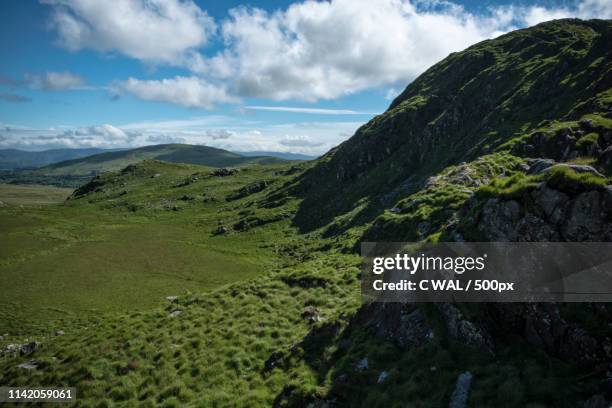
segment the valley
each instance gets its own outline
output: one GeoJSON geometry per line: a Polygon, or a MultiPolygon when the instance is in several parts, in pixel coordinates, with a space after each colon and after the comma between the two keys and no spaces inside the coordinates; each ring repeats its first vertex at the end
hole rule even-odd
{"type": "MultiPolygon", "coordinates": [[[[609,304],[473,303],[364,303],[360,292],[360,242],[519,241],[612,241],[612,55],[612,25],[611,21],[566,19],[549,22],[483,42],[443,59],[409,84],[384,112],[359,128],[354,136],[316,160],[303,162],[269,161],[230,163],[176,162],[163,156],[110,160],[111,166],[81,182],[67,200],[44,206],[7,205],[0,208],[0,311],[0,383],[18,387],[29,384],[70,385],[80,389],[75,406],[112,406],[437,407],[450,405],[460,378],[469,378],[469,406],[518,407],[575,407],[607,399],[610,388],[612,310],[609,304]]],[[[56,167],[78,169],[89,157],[56,167]]]]}

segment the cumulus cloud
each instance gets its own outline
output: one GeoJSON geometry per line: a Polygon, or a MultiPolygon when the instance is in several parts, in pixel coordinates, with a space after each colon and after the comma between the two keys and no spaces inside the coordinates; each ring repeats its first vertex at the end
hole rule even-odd
{"type": "Polygon", "coordinates": [[[208,129],[205,134],[210,138],[214,140],[225,140],[230,138],[236,134],[225,129],[208,129]]]}
{"type": "Polygon", "coordinates": [[[136,139],[142,136],[137,132],[128,132],[109,124],[103,124],[103,125],[62,129],[51,128],[45,129],[40,129],[18,126],[4,125],[1,132],[4,139],[0,144],[1,147],[9,147],[30,149],[65,148],[79,148],[86,147],[109,148],[132,146],[135,142],[143,142],[136,139]]]}
{"type": "Polygon", "coordinates": [[[190,77],[178,76],[174,78],[158,80],[141,80],[133,78],[115,84],[116,91],[124,91],[134,95],[139,98],[145,100],[172,103],[191,108],[197,108],[212,109],[215,103],[232,102],[238,102],[238,99],[229,95],[224,87],[212,84],[203,79],[194,76],[190,77]]]}
{"type": "Polygon", "coordinates": [[[79,88],[85,84],[85,82],[83,78],[77,75],[67,71],[62,72],[47,72],[43,74],[30,74],[28,73],[24,75],[24,83],[31,88],[35,89],[50,90],[63,90],[79,88]]]}
{"type": "Polygon", "coordinates": [[[54,7],[50,26],[57,32],[59,44],[72,51],[89,48],[105,52],[117,52],[139,60],[156,63],[161,62],[174,64],[192,50],[205,44],[215,29],[214,21],[191,0],[120,0],[110,3],[94,0],[41,0],[42,3],[54,7]]]}
{"type": "Polygon", "coordinates": [[[171,143],[182,143],[207,145],[234,151],[272,151],[300,153],[314,155],[322,154],[348,137],[363,123],[359,122],[305,122],[278,124],[260,124],[231,117],[216,116],[211,118],[197,118],[174,121],[144,122],[121,125],[120,126],[108,124],[81,127],[33,128],[0,123],[0,148],[17,148],[29,150],[40,150],[54,148],[79,148],[86,147],[109,148],[128,148],[154,144],[171,143]]]}
{"type": "Polygon", "coordinates": [[[310,137],[306,136],[284,136],[286,137],[279,142],[281,145],[293,147],[317,147],[322,145],[322,142],[313,141],[310,137]]]}
{"type": "Polygon", "coordinates": [[[269,13],[261,9],[240,7],[230,11],[230,18],[223,22],[221,30],[227,48],[203,63],[201,70],[223,79],[232,79],[233,91],[239,95],[280,100],[294,99],[311,101],[333,98],[383,84],[405,83],[445,56],[483,39],[497,35],[503,31],[499,19],[478,17],[466,12],[459,6],[443,7],[434,12],[420,10],[411,2],[400,0],[380,0],[375,3],[365,0],[336,0],[329,2],[307,1],[293,4],[283,11],[269,13]]]}
{"type": "Polygon", "coordinates": [[[210,109],[217,103],[237,102],[242,98],[254,97],[275,100],[296,100],[314,102],[323,99],[332,99],[371,88],[400,89],[430,66],[453,52],[485,39],[494,37],[508,31],[552,19],[567,17],[594,18],[612,18],[612,8],[607,0],[580,0],[572,5],[546,6],[493,6],[475,13],[447,0],[343,0],[294,2],[285,9],[269,12],[258,8],[242,7],[231,9],[227,18],[217,23],[190,0],[121,0],[109,7],[102,2],[91,0],[41,0],[53,7],[52,25],[57,32],[60,44],[71,50],[89,48],[104,51],[114,51],[142,61],[179,66],[191,71],[192,75],[153,81],[131,78],[121,84],[122,89],[142,99],[167,102],[188,107],[210,109]],[[222,48],[209,56],[202,49],[213,38],[219,41],[222,48]]]}

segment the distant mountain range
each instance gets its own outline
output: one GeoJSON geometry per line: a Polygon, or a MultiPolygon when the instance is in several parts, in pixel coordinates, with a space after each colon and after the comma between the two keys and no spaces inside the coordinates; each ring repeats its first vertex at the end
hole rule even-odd
{"type": "Polygon", "coordinates": [[[83,148],[81,149],[56,149],[41,151],[26,151],[15,149],[8,149],[0,150],[0,170],[9,170],[21,168],[35,168],[67,160],[76,159],[104,152],[113,151],[113,150],[94,148],[83,148]]]}
{"type": "Polygon", "coordinates": [[[48,166],[55,173],[66,166],[73,170],[79,168],[79,173],[83,170],[83,166],[87,167],[86,172],[97,171],[107,171],[109,166],[115,169],[116,165],[122,165],[124,161],[141,160],[145,158],[156,158],[167,161],[209,165],[214,167],[223,166],[241,165],[245,163],[260,162],[267,165],[266,161],[274,162],[274,158],[286,160],[311,160],[317,157],[294,153],[265,151],[232,152],[198,145],[159,145],[149,146],[132,149],[108,149],[92,148],[72,149],[68,148],[39,151],[27,151],[15,149],[8,149],[0,150],[0,170],[31,169],[48,166]],[[89,159],[90,156],[108,153],[118,153],[105,156],[89,159]],[[65,161],[72,161],[83,158],[87,158],[87,160],[63,164],[58,164],[65,161]],[[166,156],[162,158],[156,156],[166,156]]]}
{"type": "MultiPolygon", "coordinates": [[[[18,150],[0,150],[0,155],[3,159],[1,169],[5,170],[0,176],[0,182],[21,183],[49,184],[68,187],[77,187],[88,181],[94,175],[106,172],[119,170],[131,164],[150,159],[176,163],[194,164],[215,167],[236,167],[256,164],[269,165],[284,163],[290,160],[270,155],[255,155],[255,152],[240,154],[221,149],[198,145],[176,144],[163,144],[130,149],[115,150],[85,149],[66,149],[41,152],[26,152],[18,150]],[[74,158],[47,164],[55,158],[66,157],[74,158]],[[41,163],[40,167],[35,167],[37,163],[41,163]]],[[[292,156],[284,153],[279,153],[287,158],[292,156]]]]}

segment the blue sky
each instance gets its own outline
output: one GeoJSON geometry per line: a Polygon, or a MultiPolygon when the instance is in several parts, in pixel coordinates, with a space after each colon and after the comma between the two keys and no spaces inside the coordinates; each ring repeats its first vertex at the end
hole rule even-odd
{"type": "Polygon", "coordinates": [[[428,67],[453,52],[508,31],[558,17],[612,18],[611,0],[544,1],[336,0],[329,2],[250,1],[122,0],[111,2],[96,0],[7,0],[0,3],[0,143],[0,148],[44,149],[62,147],[126,147],[173,142],[205,144],[239,151],[270,150],[320,154],[351,136],[358,126],[385,110],[393,97],[428,67]]]}

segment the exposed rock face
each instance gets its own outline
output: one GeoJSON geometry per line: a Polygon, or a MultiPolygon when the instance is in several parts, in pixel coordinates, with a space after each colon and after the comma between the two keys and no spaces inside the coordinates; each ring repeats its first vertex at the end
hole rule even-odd
{"type": "Polygon", "coordinates": [[[457,380],[456,387],[451,397],[449,404],[449,408],[466,408],[473,375],[468,371],[459,375],[457,380]]]}
{"type": "Polygon", "coordinates": [[[493,340],[488,331],[482,323],[477,323],[467,320],[456,306],[449,303],[444,303],[436,305],[440,311],[446,326],[447,331],[450,337],[461,343],[468,345],[473,346],[492,354],[494,353],[494,345],[493,340]]]}
{"type": "Polygon", "coordinates": [[[562,358],[567,361],[572,361],[586,367],[591,367],[610,360],[612,347],[609,340],[599,340],[590,335],[586,331],[563,319],[559,312],[558,306],[554,304],[538,303],[527,304],[517,303],[515,304],[489,304],[488,310],[492,313],[491,323],[498,325],[496,331],[517,333],[523,336],[529,343],[542,348],[552,355],[562,358]]]}
{"type": "MultiPolygon", "coordinates": [[[[568,241],[572,242],[593,241],[612,241],[612,187],[608,186],[576,194],[572,196],[551,187],[548,183],[542,182],[539,187],[516,199],[491,198],[482,204],[475,198],[468,201],[459,216],[465,218],[465,225],[475,226],[482,239],[488,241],[568,241]]],[[[457,232],[462,233],[461,228],[457,232]]]]}
{"type": "Polygon", "coordinates": [[[420,309],[410,311],[407,305],[395,303],[381,303],[379,304],[369,304],[364,306],[359,313],[358,320],[374,331],[379,337],[386,338],[396,343],[399,347],[406,348],[422,346],[431,340],[434,336],[433,327],[420,309]]]}

